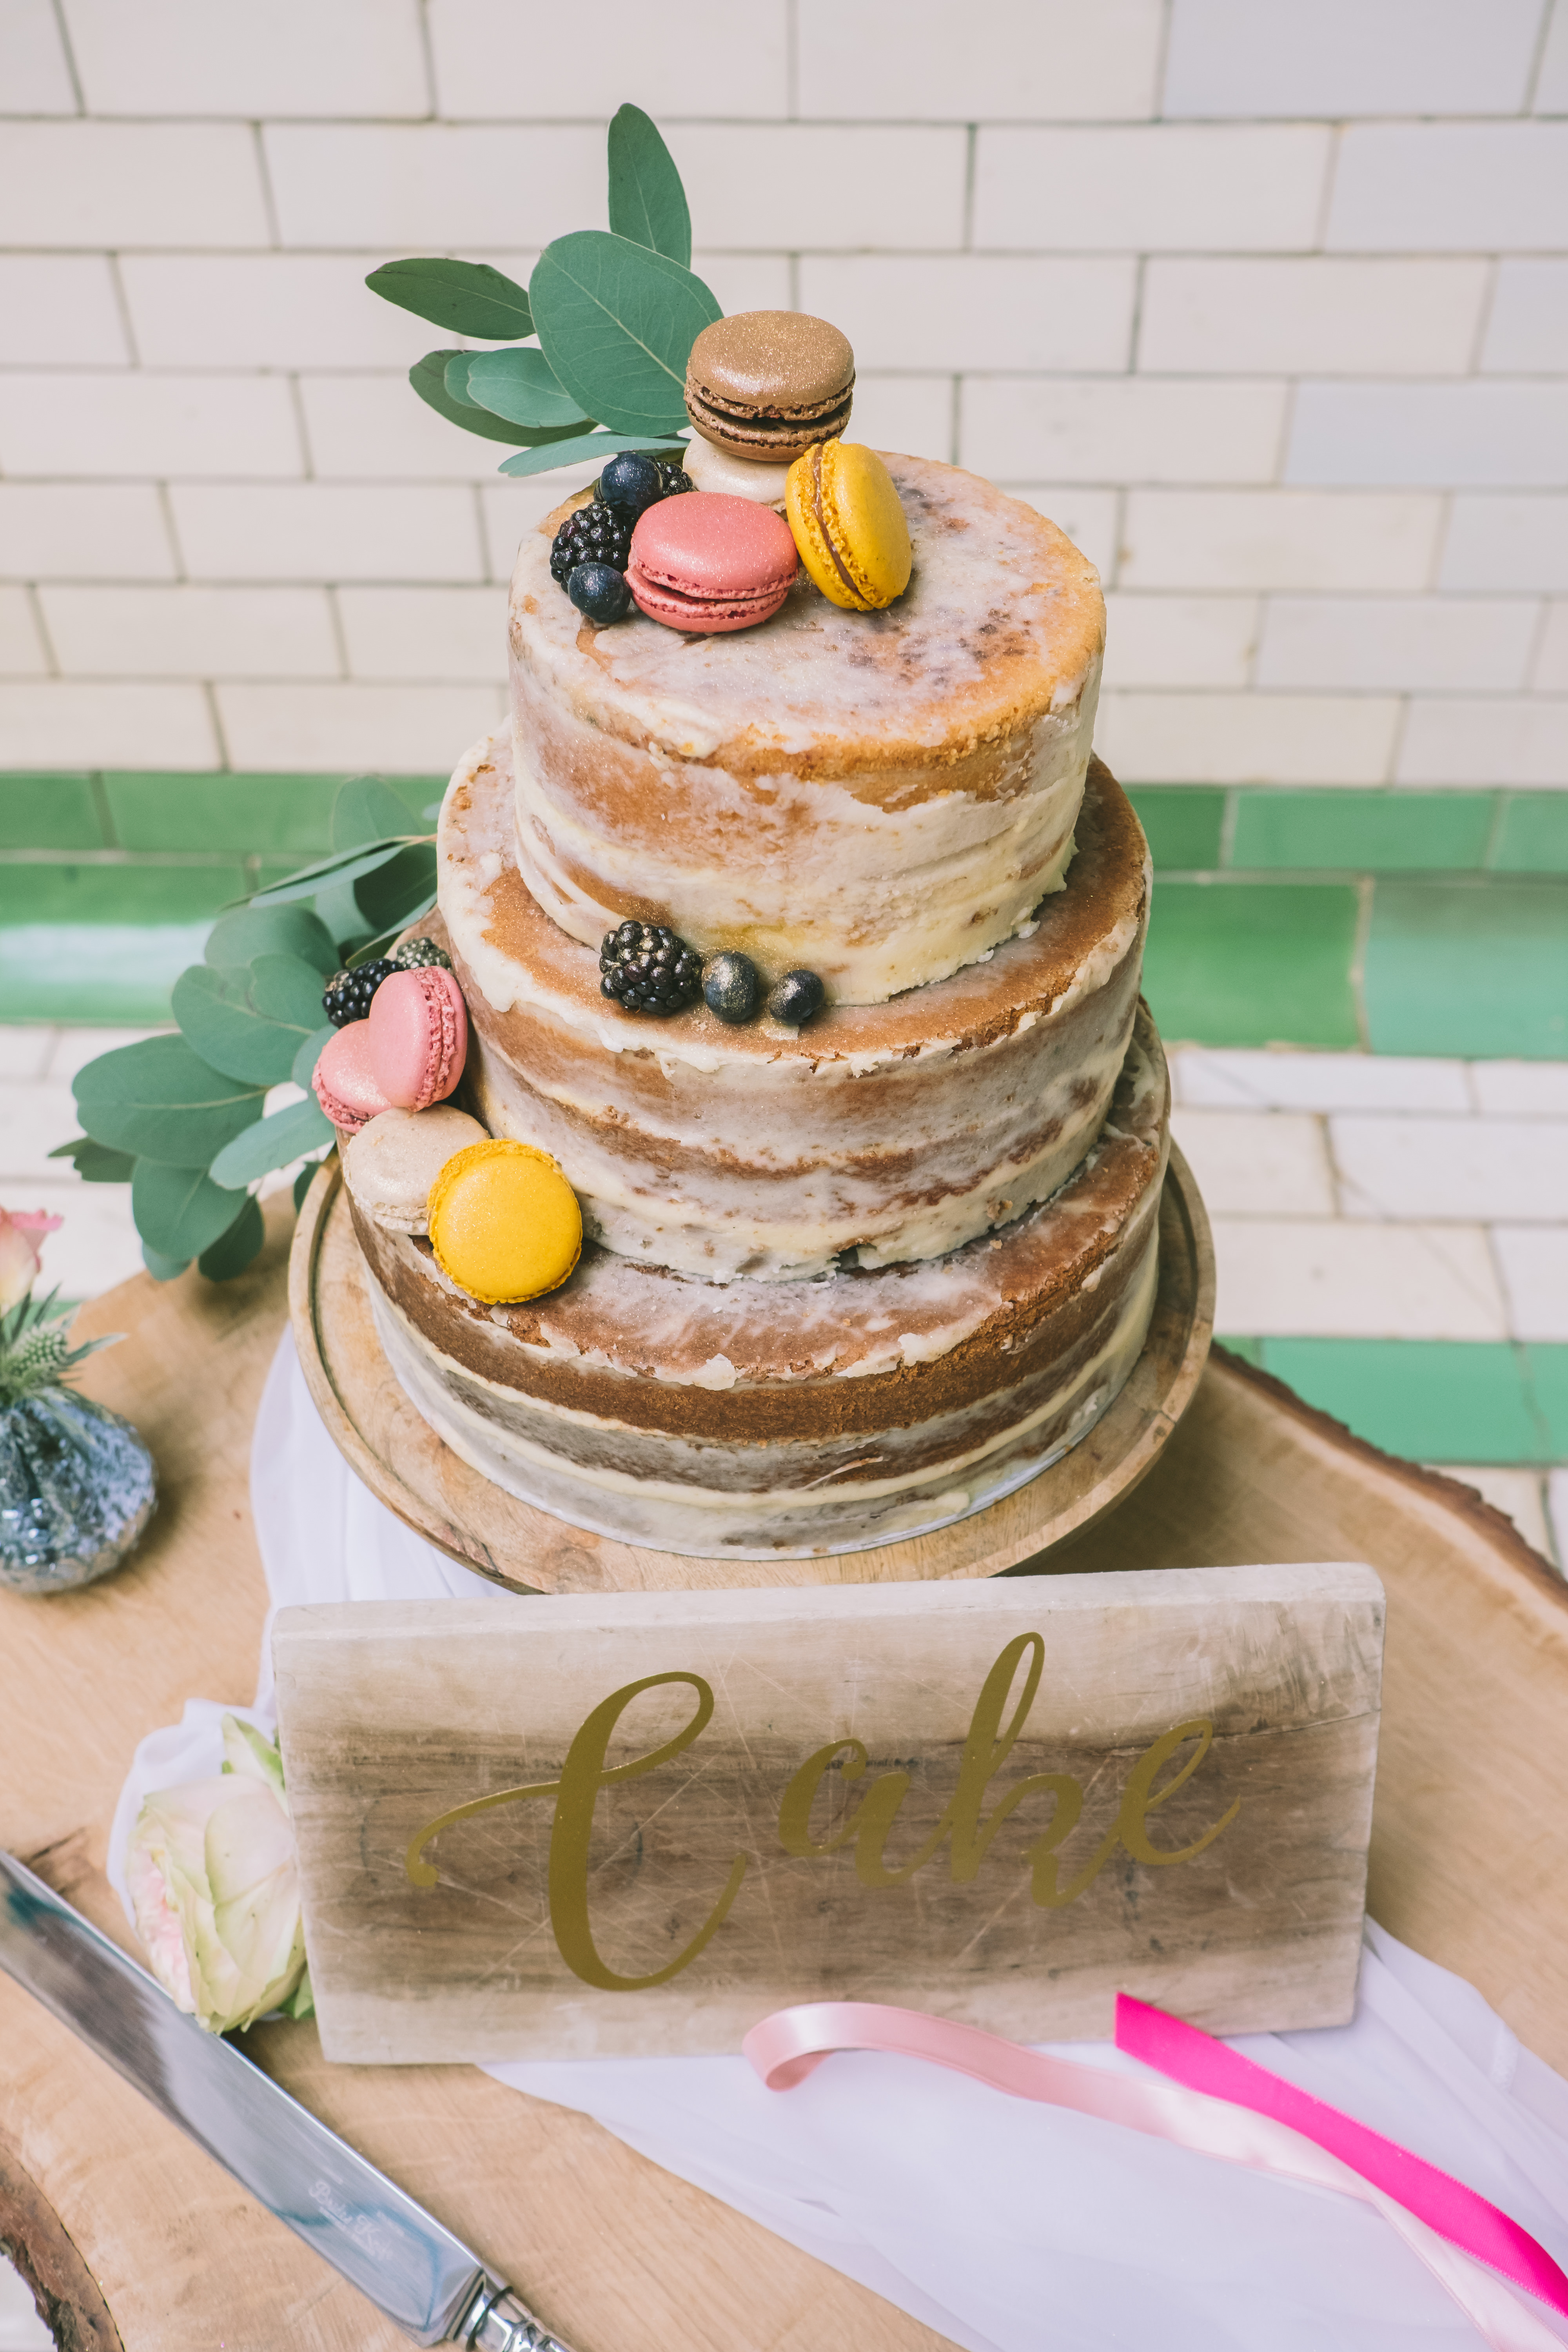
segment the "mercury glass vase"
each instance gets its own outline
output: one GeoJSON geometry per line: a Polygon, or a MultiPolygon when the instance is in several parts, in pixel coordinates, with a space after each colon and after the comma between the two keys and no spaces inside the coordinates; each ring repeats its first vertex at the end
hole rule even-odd
{"type": "Polygon", "coordinates": [[[153,1456],[130,1422],[65,1386],[47,1387],[0,1407],[0,1587],[28,1594],[50,1594],[90,1583],[119,1567],[140,1538],[155,1507],[156,1483],[153,1456]]]}

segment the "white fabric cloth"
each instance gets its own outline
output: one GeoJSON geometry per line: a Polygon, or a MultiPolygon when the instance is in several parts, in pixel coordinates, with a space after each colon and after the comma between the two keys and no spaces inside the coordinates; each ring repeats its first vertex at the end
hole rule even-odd
{"type": "MultiPolygon", "coordinates": [[[[1370,2209],[1336,2195],[1270,2179],[1089,2118],[1012,2098],[913,2059],[859,2053],[832,2057],[793,2093],[766,2092],[741,2057],[509,2063],[487,2071],[521,2090],[590,2114],[624,2141],[935,2327],[971,2352],[1470,2352],[1480,2340],[1419,2262],[1370,2209]]],[[[1526,2050],[1470,1985],[1424,1959],[1368,1922],[1356,2017],[1346,2028],[1238,2038],[1233,2046],[1461,2179],[1521,2222],[1568,2268],[1568,2084],[1526,2050]]],[[[251,1473],[254,1514],[273,1604],[458,1595],[516,1607],[514,1597],[452,1564],[402,1526],[356,1481],[319,1421],[287,1336],[270,1373],[257,1424],[251,1473]]],[[[121,1890],[124,1842],[146,1791],[216,1770],[222,1702],[192,1698],[182,1721],[142,1742],[116,1815],[110,1870],[121,1890]]],[[[265,1643],[254,1706],[229,1710],[274,1727],[269,1645],[265,1643]]],[[[1136,2071],[1109,2044],[1071,2044],[1062,2053],[1084,2063],[1136,2071]]],[[[1566,2346],[1568,2326],[1531,2304],[1566,2346]]]]}

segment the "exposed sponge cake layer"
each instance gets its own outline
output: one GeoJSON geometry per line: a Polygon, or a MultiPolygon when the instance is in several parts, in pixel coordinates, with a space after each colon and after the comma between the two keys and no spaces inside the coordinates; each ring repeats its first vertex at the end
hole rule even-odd
{"type": "Polygon", "coordinates": [[[1106,769],[1095,763],[1079,814],[1071,888],[1047,898],[1028,931],[950,979],[879,1006],[835,1005],[799,1033],[769,1022],[727,1028],[704,1005],[668,1022],[625,1013],[600,993],[597,957],[551,922],[525,887],[515,862],[509,750],[500,734],[476,746],[454,775],[440,825],[440,906],[471,1021],[466,1097],[491,1130],[550,1150],[579,1194],[589,1234],[622,1255],[711,1280],[798,1281],[843,1262],[868,1267],[943,1254],[1012,1221],[1062,1185],[1098,1134],[1131,1033],[1148,900],[1146,849],[1135,815],[1106,769]]]}
{"type": "Polygon", "coordinates": [[[513,1494],[594,1530],[678,1552],[766,1558],[857,1549],[951,1522],[1024,1482],[1087,1433],[1120,1390],[1142,1348],[1154,1299],[1159,1201],[1168,1145],[1168,1084],[1153,1025],[1141,1013],[1105,1127],[1081,1167],[1058,1194],[1005,1229],[941,1259],[789,1285],[711,1287],[591,1246],[560,1291],[519,1307],[485,1308],[453,1288],[418,1238],[381,1229],[355,1211],[382,1338],[395,1371],[418,1409],[465,1459],[513,1494]]]}
{"type": "Polygon", "coordinates": [[[526,539],[513,577],[510,617],[520,865],[544,910],[584,945],[626,917],[670,924],[703,953],[741,949],[768,970],[813,969],[837,1001],[870,1004],[952,974],[1024,929],[1045,895],[1063,886],[1089,751],[1105,626],[1097,572],[1051,522],[974,476],[927,459],[888,457],[910,527],[915,565],[909,591],[882,613],[841,612],[801,575],[779,614],[755,629],[694,639],[638,614],[606,629],[586,622],[550,577],[547,534],[526,539]]]}

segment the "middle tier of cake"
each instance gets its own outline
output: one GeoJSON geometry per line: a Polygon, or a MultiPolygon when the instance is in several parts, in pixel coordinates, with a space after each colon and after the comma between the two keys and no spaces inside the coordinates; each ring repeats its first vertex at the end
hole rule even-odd
{"type": "Polygon", "coordinates": [[[877,1005],[835,1005],[800,1032],[769,1021],[728,1028],[703,1006],[666,1023],[626,1013],[601,994],[597,957],[543,914],[519,873],[510,741],[501,731],[479,743],[456,771],[440,822],[440,908],[472,1028],[466,1095],[489,1129],[550,1150],[578,1194],[589,1239],[636,1263],[719,1282],[798,1282],[837,1267],[867,1269],[943,1255],[1014,1222],[1061,1188],[1098,1138],[1133,1032],[1149,896],[1147,849],[1132,808],[1100,762],[1089,768],[1068,888],[1045,898],[1028,929],[951,977],[877,1005]]]}

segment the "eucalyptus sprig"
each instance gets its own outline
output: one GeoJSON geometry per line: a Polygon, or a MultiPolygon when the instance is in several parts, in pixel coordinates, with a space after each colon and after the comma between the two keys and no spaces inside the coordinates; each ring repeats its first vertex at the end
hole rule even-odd
{"type": "MultiPolygon", "coordinates": [[[[405,802],[381,779],[362,777],[345,782],[332,805],[330,854],[220,915],[205,945],[204,961],[180,973],[171,1002],[179,1034],[156,1035],[103,1055],[79,1071],[73,1088],[83,1133],[49,1155],[70,1160],[88,1182],[128,1182],[144,1262],[157,1279],[173,1278],[195,1259],[205,1276],[220,1281],[242,1273],[261,1248],[264,1222],[252,1189],[263,1177],[301,1157],[319,1159],[336,1134],[309,1090],[316,1062],[332,1031],[321,1007],[324,982],[334,970],[371,959],[436,904],[435,836],[412,831],[405,802]],[[306,1098],[266,1115],[267,1090],[289,1079],[305,1090],[306,1098]]],[[[295,1185],[297,1201],[315,1170],[309,1164],[295,1185]]]]}
{"type": "Polygon", "coordinates": [[[544,471],[633,449],[675,457],[683,446],[688,424],[683,397],[687,359],[698,333],[723,314],[710,290],[690,269],[691,219],[679,173],[660,134],[647,114],[629,103],[618,110],[608,130],[608,231],[581,230],[554,240],[539,257],[526,290],[490,266],[440,257],[389,262],[366,278],[372,291],[452,332],[509,347],[479,352],[460,349],[430,352],[409,371],[412,387],[437,413],[469,432],[519,446],[499,471],[514,476],[544,471]]]}

